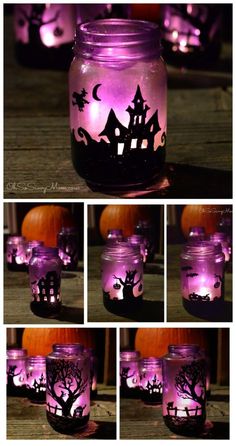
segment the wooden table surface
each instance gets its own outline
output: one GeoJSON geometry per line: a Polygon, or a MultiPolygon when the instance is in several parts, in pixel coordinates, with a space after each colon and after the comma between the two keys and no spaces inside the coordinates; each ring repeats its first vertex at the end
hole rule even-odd
{"type": "Polygon", "coordinates": [[[27,272],[15,272],[9,271],[5,267],[4,278],[4,324],[66,324],[70,323],[83,324],[83,318],[84,293],[83,278],[83,269],[82,262],[79,262],[79,267],[77,272],[71,272],[63,271],[62,276],[61,284],[62,308],[60,316],[52,319],[39,317],[33,314],[30,309],[31,295],[29,284],[29,277],[27,272]]]}
{"type": "MultiPolygon", "coordinates": [[[[185,309],[182,304],[182,299],[180,291],[180,263],[179,258],[182,247],[181,245],[168,245],[167,254],[167,320],[170,322],[202,322],[206,320],[194,316],[189,314],[185,309]]],[[[222,320],[217,320],[223,322],[232,321],[232,273],[225,273],[225,300],[221,315],[222,320]]]]}
{"type": "MultiPolygon", "coordinates": [[[[19,66],[14,58],[14,42],[12,21],[11,17],[5,17],[5,80],[4,84],[5,90],[4,157],[5,163],[4,194],[6,198],[91,198],[112,197],[103,193],[90,190],[84,181],[74,171],[71,160],[68,109],[68,74],[62,71],[36,70],[19,66]]],[[[227,43],[223,48],[220,66],[211,71],[182,70],[169,67],[168,124],[167,166],[163,174],[161,190],[159,184],[154,184],[144,191],[140,191],[136,194],[119,194],[124,197],[158,197],[162,196],[184,198],[232,198],[231,171],[232,129],[231,125],[232,93],[231,85],[232,79],[230,68],[231,54],[231,46],[227,43]]]]}
{"type": "Polygon", "coordinates": [[[112,386],[108,386],[98,385],[98,395],[97,399],[93,401],[91,407],[90,420],[86,429],[81,433],[73,435],[66,435],[58,433],[48,424],[45,411],[45,406],[31,403],[28,399],[24,398],[10,397],[7,398],[7,439],[16,440],[22,439],[37,440],[59,440],[82,439],[116,439],[116,388],[112,386]]]}
{"type": "Polygon", "coordinates": [[[164,294],[163,263],[163,256],[156,256],[155,263],[146,265],[144,275],[144,299],[142,307],[142,310],[134,314],[132,318],[116,315],[107,311],[103,304],[102,290],[101,285],[101,274],[100,259],[103,247],[99,246],[94,246],[88,248],[88,322],[127,322],[131,321],[150,322],[164,321],[164,294]]]}
{"type": "MultiPolygon", "coordinates": [[[[120,439],[178,439],[187,440],[191,437],[185,437],[172,433],[166,426],[162,417],[162,410],[161,406],[148,406],[139,400],[127,399],[120,399],[120,439]]],[[[207,404],[207,419],[201,439],[229,439],[229,391],[228,387],[218,386],[214,385],[212,388],[212,395],[207,404]]]]}

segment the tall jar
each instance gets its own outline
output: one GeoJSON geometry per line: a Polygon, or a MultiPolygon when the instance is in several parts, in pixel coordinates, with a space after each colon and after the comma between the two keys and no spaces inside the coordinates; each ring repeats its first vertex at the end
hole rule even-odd
{"type": "Polygon", "coordinates": [[[139,370],[140,352],[138,351],[131,350],[128,350],[120,352],[120,397],[127,398],[140,398],[140,389],[139,391],[140,379],[139,370]]]}
{"type": "Polygon", "coordinates": [[[67,4],[37,4],[19,4],[14,6],[14,26],[16,43],[15,48],[16,57],[19,63],[23,65],[36,68],[59,69],[68,69],[72,58],[72,53],[71,49],[76,25],[75,10],[75,5],[67,4]]]}
{"type": "Polygon", "coordinates": [[[35,240],[31,240],[33,241],[26,242],[25,255],[25,264],[28,265],[30,260],[32,256],[32,252],[33,248],[41,246],[45,245],[44,244],[44,242],[35,240]]]}
{"type": "Polygon", "coordinates": [[[27,379],[27,395],[31,402],[36,403],[45,403],[46,399],[46,358],[43,356],[32,356],[27,359],[26,371],[27,379]]]}
{"type": "Polygon", "coordinates": [[[7,350],[7,396],[26,396],[26,370],[27,350],[22,348],[13,348],[7,350]]]}
{"type": "Polygon", "coordinates": [[[143,21],[116,19],[106,19],[82,24],[77,26],[74,50],[74,59],[71,65],[69,77],[69,93],[72,158],[75,169],[79,175],[85,179],[92,189],[116,193],[118,191],[142,188],[153,182],[156,177],[160,175],[165,159],[166,131],[167,120],[166,111],[167,92],[166,71],[165,65],[161,57],[160,34],[156,24],[143,21]]]}
{"type": "Polygon", "coordinates": [[[147,404],[156,405],[162,403],[163,382],[162,375],[162,359],[155,357],[149,357],[141,359],[140,364],[140,393],[142,400],[147,404]]]}
{"type": "Polygon", "coordinates": [[[58,432],[66,434],[72,434],[77,432],[84,428],[88,423],[90,411],[90,363],[89,356],[83,352],[83,346],[76,344],[54,344],[52,352],[46,358],[46,375],[47,379],[46,396],[46,407],[47,419],[50,425],[58,432]]]}
{"type": "Polygon", "coordinates": [[[185,244],[180,257],[181,269],[181,291],[183,300],[183,304],[186,310],[195,315],[208,318],[214,315],[215,310],[219,309],[219,305],[221,304],[224,297],[224,256],[220,244],[215,245],[208,241],[197,241],[185,244]]]}
{"type": "Polygon", "coordinates": [[[98,359],[93,348],[86,348],[85,347],[84,352],[88,354],[90,359],[90,398],[92,399],[96,398],[97,394],[97,390],[98,372],[98,359]]]}
{"type": "Polygon", "coordinates": [[[61,297],[60,292],[61,276],[62,262],[58,254],[58,248],[42,247],[33,248],[33,252],[29,264],[29,276],[32,296],[31,307],[32,312],[38,316],[45,317],[55,317],[60,313],[61,307],[61,297]]]}
{"type": "Polygon", "coordinates": [[[139,234],[143,236],[144,238],[144,243],[146,251],[146,259],[148,262],[152,262],[154,258],[155,252],[155,230],[153,224],[148,220],[139,220],[139,221],[135,227],[135,234],[139,234]]]}
{"type": "Polygon", "coordinates": [[[20,236],[8,236],[6,244],[6,258],[7,266],[8,270],[13,271],[24,271],[26,270],[25,263],[25,255],[26,241],[24,237],[20,236]]]}
{"type": "Polygon", "coordinates": [[[163,403],[162,407],[164,422],[171,431],[181,435],[197,435],[202,431],[206,416],[206,364],[204,356],[201,354],[199,345],[170,345],[168,348],[168,354],[162,358],[163,360],[163,403]]]}
{"type": "Polygon", "coordinates": [[[62,227],[61,231],[57,234],[57,245],[59,249],[59,255],[63,263],[63,270],[73,271],[77,270],[78,266],[79,255],[78,248],[78,236],[77,232],[75,228],[67,227],[62,227]]]}
{"type": "Polygon", "coordinates": [[[132,246],[125,242],[119,242],[106,245],[101,256],[101,267],[102,281],[103,299],[104,305],[108,311],[120,314],[125,314],[136,311],[140,306],[142,302],[143,292],[143,262],[139,247],[132,246]]]}

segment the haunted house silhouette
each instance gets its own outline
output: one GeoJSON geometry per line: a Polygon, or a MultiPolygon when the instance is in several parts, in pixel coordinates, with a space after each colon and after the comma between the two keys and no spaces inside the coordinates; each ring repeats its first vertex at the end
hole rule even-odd
{"type": "Polygon", "coordinates": [[[34,298],[36,301],[40,300],[40,302],[48,301],[49,302],[57,300],[58,302],[60,299],[60,279],[57,274],[56,271],[48,271],[45,277],[40,278],[38,282],[32,282],[33,285],[37,284],[38,291],[34,293],[34,298]]]}

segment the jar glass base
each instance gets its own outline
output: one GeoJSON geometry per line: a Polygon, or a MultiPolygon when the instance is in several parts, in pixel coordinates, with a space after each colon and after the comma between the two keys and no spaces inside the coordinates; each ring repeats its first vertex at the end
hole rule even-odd
{"type": "Polygon", "coordinates": [[[223,298],[219,298],[217,301],[207,302],[192,302],[187,299],[183,298],[182,301],[183,301],[183,305],[187,312],[190,314],[203,319],[217,321],[222,319],[222,315],[223,305],[224,301],[223,298]]]}
{"type": "Polygon", "coordinates": [[[7,394],[8,396],[21,397],[26,397],[27,395],[27,389],[25,385],[21,386],[11,386],[7,385],[7,394]]]}
{"type": "Polygon", "coordinates": [[[71,435],[85,429],[86,426],[89,420],[89,415],[78,418],[68,417],[62,416],[58,416],[47,411],[47,419],[49,423],[55,431],[56,431],[63,434],[69,434],[71,435]]]}
{"type": "Polygon", "coordinates": [[[167,415],[163,417],[166,425],[171,431],[177,434],[187,436],[194,436],[198,435],[203,431],[205,420],[205,416],[201,416],[177,417],[167,415]]]}
{"type": "Polygon", "coordinates": [[[124,315],[124,316],[129,314],[134,313],[141,308],[143,302],[142,297],[142,295],[134,299],[134,302],[127,302],[123,300],[108,299],[105,294],[104,292],[103,297],[103,302],[106,309],[110,312],[119,315],[124,315]]]}
{"type": "Polygon", "coordinates": [[[36,316],[48,318],[53,318],[59,315],[61,310],[61,306],[62,306],[61,302],[50,303],[46,302],[38,302],[32,301],[30,305],[31,310],[36,316]]]}

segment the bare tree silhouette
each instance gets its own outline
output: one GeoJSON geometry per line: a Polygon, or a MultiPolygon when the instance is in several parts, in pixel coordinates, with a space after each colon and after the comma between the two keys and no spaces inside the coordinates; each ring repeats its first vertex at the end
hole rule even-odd
{"type": "Polygon", "coordinates": [[[45,25],[55,22],[56,22],[60,14],[60,10],[58,10],[52,18],[46,21],[43,21],[43,15],[46,9],[46,5],[44,4],[33,4],[32,7],[31,13],[28,15],[24,9],[20,7],[20,11],[25,20],[28,24],[29,43],[35,45],[42,45],[40,34],[40,28],[45,25]]]}
{"type": "Polygon", "coordinates": [[[175,379],[175,385],[178,394],[181,398],[185,399],[189,399],[194,401],[198,403],[203,407],[205,403],[205,387],[206,371],[205,360],[200,360],[198,361],[194,361],[189,364],[182,366],[180,370],[175,379]],[[197,391],[197,387],[201,387],[201,392],[199,396],[197,391]]]}
{"type": "Polygon", "coordinates": [[[118,279],[120,283],[123,287],[123,298],[128,300],[133,298],[135,297],[133,291],[134,287],[139,283],[140,283],[142,279],[142,277],[141,273],[139,279],[135,282],[134,283],[135,276],[137,273],[136,269],[132,271],[126,271],[126,276],[124,281],[123,282],[122,278],[118,277],[115,275],[112,277],[115,278],[117,281],[118,279]]]}
{"type": "Polygon", "coordinates": [[[22,369],[17,373],[15,373],[15,372],[17,368],[17,366],[15,365],[11,366],[10,365],[7,371],[8,382],[8,386],[13,387],[15,385],[14,382],[14,378],[17,376],[21,375],[22,371],[22,369]]]}

